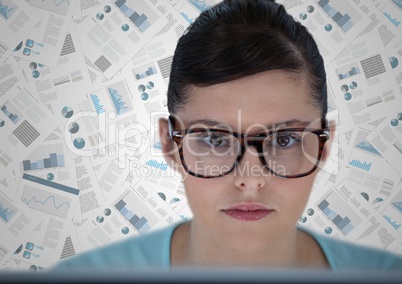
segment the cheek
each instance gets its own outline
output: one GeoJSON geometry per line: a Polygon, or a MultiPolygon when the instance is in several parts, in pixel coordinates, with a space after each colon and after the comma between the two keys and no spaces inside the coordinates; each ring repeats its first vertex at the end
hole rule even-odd
{"type": "Polygon", "coordinates": [[[315,179],[309,176],[308,177],[295,179],[291,180],[284,180],[283,184],[278,185],[278,189],[282,187],[281,194],[281,211],[286,212],[290,215],[294,215],[295,218],[299,218],[303,211],[305,207],[309,197],[314,180],[315,179]]]}
{"type": "Polygon", "coordinates": [[[204,179],[198,178],[188,175],[183,181],[189,206],[195,215],[199,215],[198,212],[202,213],[204,215],[219,208],[219,202],[223,200],[224,197],[222,196],[223,186],[221,181],[204,179]]]}

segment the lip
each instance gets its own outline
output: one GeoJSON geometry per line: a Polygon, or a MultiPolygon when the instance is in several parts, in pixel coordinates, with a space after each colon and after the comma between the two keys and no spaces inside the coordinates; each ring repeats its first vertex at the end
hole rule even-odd
{"type": "Polygon", "coordinates": [[[257,221],[268,216],[271,212],[272,214],[273,210],[268,208],[265,206],[261,204],[249,203],[240,203],[231,206],[226,209],[222,210],[225,214],[237,220],[244,221],[257,221]]]}

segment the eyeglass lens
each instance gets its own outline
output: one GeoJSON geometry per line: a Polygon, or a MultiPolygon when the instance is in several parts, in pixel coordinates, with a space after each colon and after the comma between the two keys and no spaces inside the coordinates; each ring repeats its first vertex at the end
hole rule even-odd
{"type": "MultiPolygon", "coordinates": [[[[222,132],[193,132],[185,135],[182,142],[182,150],[184,163],[188,170],[198,175],[205,176],[220,176],[226,174],[232,170],[241,153],[241,144],[239,138],[233,135],[222,132]]],[[[308,132],[296,131],[294,132],[283,132],[270,135],[265,138],[262,144],[262,153],[257,154],[263,156],[266,166],[274,173],[281,176],[289,176],[303,174],[312,170],[317,162],[319,157],[319,137],[314,133],[308,132]]],[[[251,148],[247,146],[246,151],[251,148]]]]}

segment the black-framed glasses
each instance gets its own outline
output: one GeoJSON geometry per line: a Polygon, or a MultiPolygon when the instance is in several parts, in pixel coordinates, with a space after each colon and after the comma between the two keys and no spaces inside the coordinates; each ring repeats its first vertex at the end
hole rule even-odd
{"type": "Polygon", "coordinates": [[[177,144],[180,157],[183,167],[186,172],[196,177],[205,178],[215,178],[230,174],[237,166],[240,162],[248,146],[253,146],[257,151],[258,156],[262,164],[270,173],[283,178],[297,178],[309,175],[315,171],[321,159],[323,150],[325,143],[330,138],[330,131],[325,122],[323,124],[322,129],[306,128],[291,128],[275,130],[251,135],[247,135],[229,130],[225,129],[205,128],[201,127],[197,128],[174,130],[175,120],[174,116],[169,116],[169,134],[171,139],[177,144]]]}

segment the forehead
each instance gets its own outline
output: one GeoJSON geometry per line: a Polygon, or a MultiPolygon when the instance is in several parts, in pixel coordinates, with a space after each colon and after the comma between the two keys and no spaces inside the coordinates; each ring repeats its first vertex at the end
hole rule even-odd
{"type": "Polygon", "coordinates": [[[193,87],[189,89],[189,99],[182,109],[176,113],[186,124],[196,120],[211,120],[226,124],[232,125],[236,128],[247,128],[254,124],[272,125],[284,121],[295,120],[308,121],[312,121],[320,117],[320,109],[312,104],[307,85],[302,76],[296,76],[295,74],[279,70],[273,70],[271,71],[263,72],[236,80],[210,86],[202,87],[193,87]]]}

